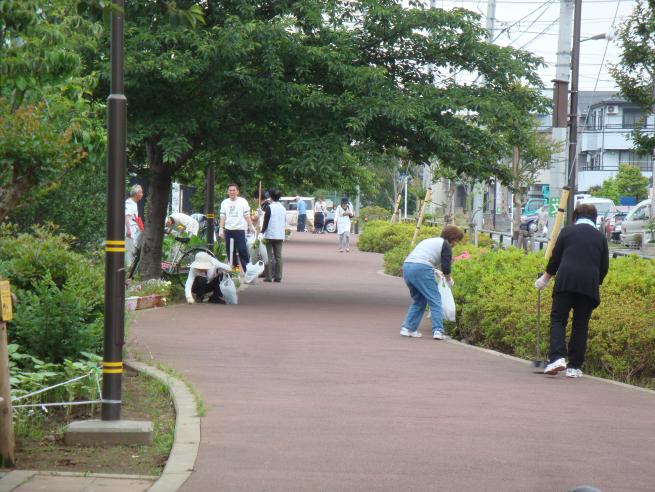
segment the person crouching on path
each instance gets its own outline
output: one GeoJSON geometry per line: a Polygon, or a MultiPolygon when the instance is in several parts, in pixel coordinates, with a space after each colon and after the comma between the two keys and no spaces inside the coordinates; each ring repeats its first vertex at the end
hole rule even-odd
{"type": "Polygon", "coordinates": [[[211,303],[224,303],[220,287],[220,283],[223,272],[229,272],[231,269],[230,265],[221,262],[206,252],[198,252],[190,267],[185,287],[185,294],[187,303],[192,304],[195,302],[201,303],[205,294],[212,293],[208,301],[211,303]]]}
{"type": "Polygon", "coordinates": [[[344,197],[336,210],[335,216],[337,231],[339,238],[339,252],[350,251],[349,247],[351,224],[351,219],[354,215],[354,212],[347,198],[344,197]]]}
{"type": "Polygon", "coordinates": [[[579,204],[574,211],[574,224],[563,228],[558,237],[544,274],[534,282],[535,288],[540,290],[546,287],[552,276],[556,275],[551,312],[550,345],[548,364],[544,371],[545,374],[555,375],[560,371],[566,370],[566,377],[576,378],[582,376],[581,368],[585,357],[589,322],[592,312],[600,303],[599,288],[609,270],[609,252],[607,240],[603,234],[596,229],[597,210],[592,204],[579,204]],[[567,351],[565,345],[565,333],[569,315],[573,309],[572,330],[567,351]],[[568,354],[568,366],[565,358],[568,354]]]}
{"type": "Polygon", "coordinates": [[[282,279],[283,266],[282,259],[282,248],[285,237],[286,215],[286,210],[283,205],[279,203],[282,193],[280,190],[271,190],[271,196],[272,202],[265,212],[262,233],[263,237],[266,241],[267,254],[269,259],[269,265],[267,270],[265,270],[265,282],[270,282],[273,280],[279,283],[282,279]]]}
{"type": "Polygon", "coordinates": [[[435,278],[435,269],[441,270],[450,286],[454,285],[451,277],[452,247],[463,239],[464,235],[460,229],[453,225],[445,226],[439,238],[429,238],[422,241],[412,250],[403,263],[403,278],[409,290],[412,300],[400,331],[400,336],[413,337],[422,337],[418,329],[427,305],[430,307],[433,338],[439,340],[444,340],[441,298],[435,278]]]}

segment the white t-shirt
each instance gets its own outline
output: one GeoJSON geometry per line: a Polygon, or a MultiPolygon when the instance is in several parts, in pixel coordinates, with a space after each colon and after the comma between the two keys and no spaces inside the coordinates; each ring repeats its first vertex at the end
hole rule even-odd
{"type": "Polygon", "coordinates": [[[130,216],[129,222],[130,232],[133,238],[136,238],[140,232],[140,231],[137,225],[136,218],[138,215],[138,207],[136,202],[130,197],[125,202],[125,216],[130,216]]]}
{"type": "Polygon", "coordinates": [[[234,200],[227,198],[221,203],[220,212],[220,217],[225,219],[224,228],[230,230],[248,230],[248,224],[246,220],[250,213],[250,207],[247,201],[243,197],[238,197],[234,200]]]}
{"type": "Polygon", "coordinates": [[[170,227],[172,235],[179,235],[187,233],[193,236],[197,235],[199,231],[199,224],[197,220],[190,216],[186,214],[182,213],[174,213],[169,216],[172,218],[173,222],[172,226],[170,227]]]}
{"type": "Polygon", "coordinates": [[[352,214],[353,210],[349,204],[345,210],[340,204],[336,209],[336,213],[337,233],[341,234],[345,232],[350,232],[351,224],[351,217],[347,214],[352,214]]]}

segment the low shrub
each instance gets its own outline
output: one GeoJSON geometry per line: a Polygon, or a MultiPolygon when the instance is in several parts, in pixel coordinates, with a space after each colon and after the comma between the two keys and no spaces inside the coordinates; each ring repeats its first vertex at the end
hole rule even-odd
{"type": "Polygon", "coordinates": [[[0,230],[0,277],[9,280],[17,297],[13,320],[8,331],[10,340],[21,345],[26,352],[47,362],[60,363],[65,359],[76,359],[81,352],[97,352],[101,349],[104,314],[104,272],[101,264],[71,250],[72,237],[58,233],[52,227],[36,226],[33,234],[16,234],[15,229],[5,225],[0,230]]]}
{"type": "Polygon", "coordinates": [[[366,207],[362,207],[359,213],[360,217],[367,222],[380,220],[385,221],[389,220],[391,213],[389,210],[379,206],[368,206],[366,207]]]}

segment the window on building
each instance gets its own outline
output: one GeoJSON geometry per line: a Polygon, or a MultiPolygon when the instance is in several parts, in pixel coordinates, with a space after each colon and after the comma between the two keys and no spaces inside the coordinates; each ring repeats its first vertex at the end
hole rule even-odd
{"type": "Polygon", "coordinates": [[[639,154],[633,150],[629,150],[625,151],[620,151],[619,158],[619,164],[630,164],[639,167],[641,171],[650,171],[652,168],[652,156],[648,154],[639,154]]]}
{"type": "Polygon", "coordinates": [[[623,109],[623,128],[641,128],[645,126],[645,122],[643,119],[643,115],[640,110],[634,109],[623,109]]]}

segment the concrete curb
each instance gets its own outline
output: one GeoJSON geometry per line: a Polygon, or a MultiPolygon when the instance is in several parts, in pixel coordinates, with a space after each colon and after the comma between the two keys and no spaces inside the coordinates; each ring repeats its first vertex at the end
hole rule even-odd
{"type": "Polygon", "coordinates": [[[195,461],[197,456],[200,443],[200,428],[201,420],[197,413],[196,402],[194,396],[185,383],[173,377],[158,369],[136,361],[128,361],[125,365],[153,377],[165,383],[169,389],[172,396],[176,411],[176,419],[174,443],[162,475],[149,490],[153,492],[173,492],[178,490],[194,470],[195,461]]]}
{"type": "Polygon", "coordinates": [[[126,361],[125,366],[154,378],[166,384],[172,397],[176,411],[175,435],[173,445],[166,465],[160,477],[134,475],[102,474],[49,471],[19,470],[12,471],[0,477],[0,492],[9,492],[28,482],[37,475],[77,477],[110,478],[118,480],[122,479],[157,480],[148,491],[157,492],[174,492],[178,490],[194,470],[194,466],[200,443],[200,427],[201,419],[197,415],[196,403],[194,396],[185,383],[158,369],[136,361],[126,361]]]}

